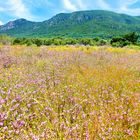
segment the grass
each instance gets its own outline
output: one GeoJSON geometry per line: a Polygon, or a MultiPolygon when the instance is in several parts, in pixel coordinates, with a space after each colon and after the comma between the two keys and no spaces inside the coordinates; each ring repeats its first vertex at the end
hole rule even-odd
{"type": "Polygon", "coordinates": [[[23,140],[27,139],[32,140],[98,140],[136,140],[140,139],[140,51],[126,48],[108,48],[86,47],[69,47],[65,46],[53,47],[41,47],[9,46],[0,47],[0,139],[3,140],[9,139],[14,140],[23,140]]]}

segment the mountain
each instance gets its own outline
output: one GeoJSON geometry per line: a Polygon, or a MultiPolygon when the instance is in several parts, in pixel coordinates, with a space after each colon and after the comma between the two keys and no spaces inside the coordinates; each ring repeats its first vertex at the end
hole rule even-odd
{"type": "Polygon", "coordinates": [[[32,22],[25,19],[19,19],[17,20],[8,22],[7,24],[0,26],[0,34],[7,34],[13,36],[22,36],[20,37],[24,36],[28,36],[29,33],[33,32],[33,31],[37,26],[38,28],[39,23],[36,22],[32,22]]]}
{"type": "Polygon", "coordinates": [[[7,34],[12,36],[21,37],[52,37],[56,36],[67,37],[95,37],[97,36],[107,38],[105,37],[110,37],[118,35],[125,34],[129,32],[136,32],[140,33],[140,16],[131,16],[123,14],[119,14],[114,12],[101,10],[93,10],[89,11],[81,11],[70,13],[62,13],[58,14],[50,19],[42,22],[34,22],[28,21],[25,19],[20,19],[13,21],[11,21],[4,25],[0,26],[0,34],[7,34]]]}

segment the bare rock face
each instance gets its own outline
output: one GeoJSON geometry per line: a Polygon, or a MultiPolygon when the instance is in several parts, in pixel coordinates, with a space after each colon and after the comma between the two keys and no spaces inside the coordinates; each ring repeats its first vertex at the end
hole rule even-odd
{"type": "Polygon", "coordinates": [[[0,27],[0,31],[5,31],[16,28],[23,26],[28,23],[30,23],[30,21],[28,21],[25,19],[22,18],[14,21],[11,21],[4,25],[1,25],[0,27]]]}
{"type": "Polygon", "coordinates": [[[11,21],[9,22],[5,25],[0,26],[0,30],[3,31],[10,30],[8,29],[13,29],[14,27],[14,23],[15,22],[11,21]]]}

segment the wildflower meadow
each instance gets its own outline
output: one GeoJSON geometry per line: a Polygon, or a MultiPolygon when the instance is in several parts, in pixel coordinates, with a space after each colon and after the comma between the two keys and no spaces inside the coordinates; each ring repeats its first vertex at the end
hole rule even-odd
{"type": "Polygon", "coordinates": [[[1,46],[0,49],[0,140],[140,140],[140,51],[135,49],[123,48],[99,47],[63,46],[37,47],[15,46],[1,46]]]}

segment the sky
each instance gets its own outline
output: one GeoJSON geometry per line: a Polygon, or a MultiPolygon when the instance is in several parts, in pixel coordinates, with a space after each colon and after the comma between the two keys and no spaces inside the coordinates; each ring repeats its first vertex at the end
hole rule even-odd
{"type": "Polygon", "coordinates": [[[121,13],[123,13],[131,15],[140,15],[140,0],[0,0],[0,25],[7,23],[9,21],[16,20],[14,19],[24,18],[31,21],[42,21],[46,20],[59,13],[71,12],[83,10],[107,10],[116,12],[121,13]]]}

